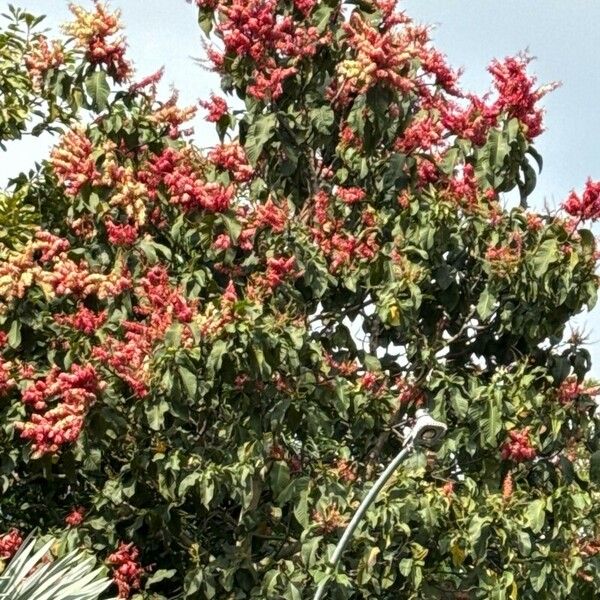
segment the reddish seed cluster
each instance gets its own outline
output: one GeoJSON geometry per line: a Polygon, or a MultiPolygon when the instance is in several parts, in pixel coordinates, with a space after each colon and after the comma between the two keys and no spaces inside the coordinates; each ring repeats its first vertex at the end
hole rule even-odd
{"type": "Polygon", "coordinates": [[[50,44],[45,36],[39,35],[33,42],[29,51],[25,58],[25,64],[35,88],[41,87],[44,78],[48,71],[58,68],[64,61],[64,57],[63,48],[58,41],[54,41],[50,44]]]}
{"type": "Polygon", "coordinates": [[[320,534],[327,534],[332,533],[347,523],[347,518],[341,513],[336,505],[330,505],[321,510],[314,510],[312,514],[312,520],[320,534]]]}
{"type": "Polygon", "coordinates": [[[117,34],[121,28],[119,20],[120,15],[119,11],[109,12],[106,5],[98,0],[94,0],[94,11],[86,11],[83,7],[72,4],[68,7],[75,18],[73,22],[67,24],[64,29],[68,34],[73,36],[80,49],[84,51],[87,59],[93,64],[101,64],[105,66],[108,72],[116,82],[122,82],[128,79],[132,70],[130,63],[125,58],[126,45],[123,37],[111,38],[117,34]]]}
{"type": "Polygon", "coordinates": [[[84,185],[97,182],[100,174],[96,169],[95,161],[92,156],[93,146],[83,127],[75,127],[69,131],[62,137],[60,143],[51,151],[50,163],[58,180],[65,189],[65,194],[72,197],[76,196],[84,185]]]}
{"type": "Polygon", "coordinates": [[[72,314],[55,314],[54,319],[58,324],[72,327],[90,336],[94,334],[103,324],[107,317],[107,310],[97,313],[86,307],[82,304],[79,304],[76,312],[72,314]]]}
{"type": "Polygon", "coordinates": [[[237,142],[222,144],[218,145],[208,153],[208,160],[217,167],[230,172],[236,182],[246,182],[250,180],[254,174],[254,170],[248,163],[245,151],[241,145],[237,142]]]}
{"type": "Polygon", "coordinates": [[[200,101],[200,105],[208,111],[206,118],[205,118],[207,122],[219,122],[228,112],[228,106],[226,102],[223,98],[211,94],[210,101],[200,101]]]}
{"type": "Polygon", "coordinates": [[[573,190],[563,205],[564,210],[569,214],[582,220],[590,220],[595,221],[600,219],[600,181],[593,181],[588,178],[583,194],[579,195],[573,190]]]}
{"type": "Polygon", "coordinates": [[[56,367],[51,370],[45,378],[37,381],[23,391],[22,402],[34,410],[29,421],[17,423],[17,428],[21,433],[21,438],[32,441],[33,457],[57,453],[61,446],[73,442],[78,438],[83,426],[84,418],[103,386],[91,364],[84,366],[72,365],[70,372],[62,372],[56,367]],[[49,403],[54,403],[54,407],[49,409],[49,403]]]}
{"type": "Polygon", "coordinates": [[[8,560],[13,557],[23,543],[23,539],[20,532],[16,529],[12,529],[7,533],[1,536],[0,537],[0,559],[4,560],[8,560]]]}
{"type": "Polygon", "coordinates": [[[73,508],[70,512],[65,518],[65,522],[68,526],[73,527],[78,527],[84,520],[86,511],[84,507],[79,506],[73,508]]]}
{"type": "Polygon", "coordinates": [[[531,460],[535,458],[537,453],[535,448],[532,444],[528,427],[521,430],[513,430],[508,432],[508,439],[502,444],[501,451],[502,459],[517,462],[523,462],[531,460]]]}
{"type": "Polygon", "coordinates": [[[279,206],[273,202],[270,197],[264,204],[260,204],[257,206],[253,216],[253,226],[257,229],[262,227],[269,228],[274,232],[279,233],[283,232],[288,222],[288,213],[286,209],[279,206]]]}
{"type": "Polygon", "coordinates": [[[113,580],[117,586],[120,599],[126,599],[130,597],[132,591],[139,590],[141,586],[141,577],[145,571],[139,562],[139,551],[132,543],[128,544],[121,543],[116,551],[107,558],[107,562],[113,567],[113,580]]]}

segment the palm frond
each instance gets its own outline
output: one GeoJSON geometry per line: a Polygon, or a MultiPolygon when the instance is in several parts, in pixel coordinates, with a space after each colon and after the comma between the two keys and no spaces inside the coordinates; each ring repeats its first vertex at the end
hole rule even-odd
{"type": "Polygon", "coordinates": [[[0,575],[0,600],[98,600],[99,596],[111,585],[111,580],[105,576],[103,568],[95,568],[96,562],[93,557],[79,550],[75,550],[52,562],[45,562],[44,559],[55,542],[52,539],[35,551],[36,539],[29,535],[4,571],[0,575]]]}

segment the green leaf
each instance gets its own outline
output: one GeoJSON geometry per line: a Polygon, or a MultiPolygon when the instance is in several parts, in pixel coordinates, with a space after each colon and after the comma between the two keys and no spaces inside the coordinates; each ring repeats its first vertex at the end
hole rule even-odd
{"type": "Polygon", "coordinates": [[[600,483],[600,450],[595,451],[590,457],[590,472],[589,470],[590,481],[597,484],[600,483]]]}
{"type": "Polygon", "coordinates": [[[15,349],[19,347],[21,343],[21,325],[20,321],[14,320],[11,325],[8,336],[8,342],[10,347],[15,349]]]}
{"type": "Polygon", "coordinates": [[[545,520],[545,509],[546,503],[544,499],[539,499],[529,503],[526,512],[526,520],[528,525],[534,533],[539,533],[543,527],[545,520]]]}
{"type": "Polygon", "coordinates": [[[254,166],[257,164],[265,144],[270,140],[273,135],[277,121],[277,115],[273,113],[259,117],[255,122],[251,124],[247,132],[246,141],[244,145],[249,163],[254,166]]]}
{"type": "Polygon", "coordinates": [[[189,398],[192,399],[195,397],[197,389],[197,376],[192,372],[184,367],[179,366],[178,371],[182,381],[184,388],[187,393],[189,398]]]}
{"type": "Polygon", "coordinates": [[[479,316],[483,321],[487,319],[493,314],[497,302],[497,298],[495,296],[487,286],[481,294],[477,306],[477,312],[479,316]]]}
{"type": "Polygon", "coordinates": [[[102,71],[96,71],[87,77],[85,81],[85,88],[91,100],[91,108],[97,112],[100,112],[104,110],[108,107],[108,99],[110,92],[110,88],[107,79],[106,73],[102,71]]]}
{"type": "Polygon", "coordinates": [[[160,569],[153,574],[153,575],[148,578],[146,582],[146,586],[150,586],[154,584],[158,583],[167,579],[170,579],[178,572],[174,569],[160,569]]]}

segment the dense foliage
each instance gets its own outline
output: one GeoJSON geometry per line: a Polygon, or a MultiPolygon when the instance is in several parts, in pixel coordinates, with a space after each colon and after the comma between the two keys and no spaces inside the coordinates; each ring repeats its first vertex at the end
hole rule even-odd
{"type": "Polygon", "coordinates": [[[543,128],[540,100],[545,92],[527,72],[526,55],[495,62],[489,67],[494,91],[482,98],[462,92],[458,76],[429,42],[428,31],[394,10],[394,0],[197,0],[200,25],[208,37],[208,57],[230,99],[214,96],[202,103],[222,142],[206,152],[193,145],[186,124],[197,109],[157,99],[158,73],[138,82],[126,57],[117,15],[98,2],[88,10],[74,6],[66,40],[51,41],[35,32],[37,19],[14,10],[2,35],[0,142],[46,131],[60,131],[48,161],[13,180],[0,200],[0,532],[0,557],[9,558],[32,528],[61,539],[58,553],[80,546],[92,549],[110,566],[121,598],[305,599],[325,573],[327,556],[361,496],[401,444],[393,431],[424,405],[450,428],[438,455],[416,452],[369,512],[328,592],[336,599],[595,598],[600,590],[599,451],[593,385],[584,381],[591,361],[577,334],[563,342],[568,320],[597,300],[596,243],[585,222],[600,218],[600,185],[590,180],[583,194],[572,193],[561,210],[543,216],[526,208],[543,162],[532,144],[543,128]],[[503,197],[512,189],[519,194],[514,208],[503,197]]]}

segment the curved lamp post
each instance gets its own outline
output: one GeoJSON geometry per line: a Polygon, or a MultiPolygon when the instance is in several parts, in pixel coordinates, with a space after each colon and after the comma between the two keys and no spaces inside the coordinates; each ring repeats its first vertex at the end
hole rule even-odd
{"type": "Polygon", "coordinates": [[[445,424],[433,419],[426,410],[419,409],[416,414],[416,419],[405,440],[403,448],[390,463],[378,478],[361,503],[337,545],[331,559],[327,576],[322,580],[312,600],[322,600],[329,577],[336,567],[344,550],[366,512],[388,480],[398,467],[409,455],[415,447],[431,447],[438,443],[445,435],[447,428],[445,424]]]}

